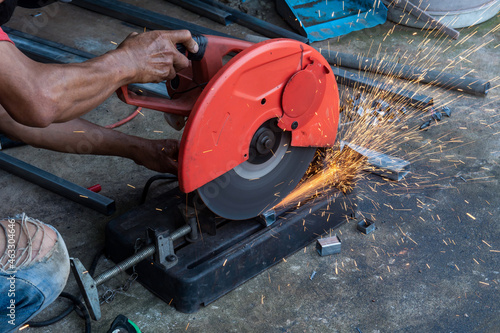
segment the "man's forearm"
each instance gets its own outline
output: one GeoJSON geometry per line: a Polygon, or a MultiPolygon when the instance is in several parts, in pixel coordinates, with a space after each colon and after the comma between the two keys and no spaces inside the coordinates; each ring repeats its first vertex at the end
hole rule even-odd
{"type": "Polygon", "coordinates": [[[10,117],[0,105],[0,131],[13,139],[19,140],[33,146],[68,153],[118,156],[128,158],[150,169],[160,172],[177,173],[177,164],[176,160],[179,148],[177,140],[150,140],[125,134],[115,130],[104,128],[79,118],[64,123],[52,124],[45,128],[33,128],[18,123],[10,117]]]}
{"type": "Polygon", "coordinates": [[[0,45],[3,64],[0,68],[0,103],[15,120],[23,124],[30,126],[44,127],[53,122],[63,122],[81,115],[92,109],[101,103],[115,91],[120,85],[125,84],[133,80],[133,72],[118,61],[120,51],[116,50],[83,63],[64,65],[38,63],[26,57],[13,45],[2,41],[0,45]]]}
{"type": "Polygon", "coordinates": [[[50,92],[48,92],[45,101],[48,105],[42,106],[43,110],[56,107],[55,111],[56,115],[53,122],[64,122],[78,117],[95,108],[108,98],[118,88],[123,85],[133,82],[134,77],[133,72],[120,62],[119,51],[113,51],[104,55],[82,63],[65,65],[46,65],[39,68],[40,76],[47,80],[44,84],[50,85],[50,92]]]}
{"type": "Polygon", "coordinates": [[[100,104],[122,85],[133,83],[158,82],[175,77],[177,71],[190,65],[188,59],[176,50],[175,43],[184,43],[190,52],[196,52],[198,47],[188,31],[153,31],[141,34],[132,34],[115,50],[109,52],[104,55],[82,63],[61,65],[53,64],[41,64],[30,59],[21,53],[11,42],[0,42],[0,103],[17,122],[31,127],[45,127],[54,122],[64,122],[78,117],[100,104]]]}

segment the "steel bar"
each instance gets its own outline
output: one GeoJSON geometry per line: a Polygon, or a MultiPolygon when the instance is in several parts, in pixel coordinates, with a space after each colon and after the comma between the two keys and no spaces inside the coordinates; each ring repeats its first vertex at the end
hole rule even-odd
{"type": "Polygon", "coordinates": [[[345,141],[341,141],[341,147],[347,147],[366,157],[368,166],[365,170],[366,171],[376,174],[382,177],[397,181],[402,180],[410,171],[410,162],[396,157],[385,154],[345,141]]]}
{"type": "MultiPolygon", "coordinates": [[[[2,26],[2,29],[8,34],[11,39],[16,39],[15,44],[19,48],[16,41],[22,42],[22,46],[28,45],[32,42],[42,46],[39,47],[46,47],[51,49],[55,52],[59,52],[63,57],[60,59],[64,60],[66,56],[74,57],[74,61],[68,58],[68,62],[74,62],[85,59],[85,60],[90,59],[96,56],[94,54],[76,49],[60,43],[55,42],[45,39],[17,30],[8,27],[2,26]]],[[[51,59],[51,62],[57,61],[57,59],[51,59]]],[[[57,62],[62,63],[62,60],[57,62]]]]}
{"type": "Polygon", "coordinates": [[[167,0],[167,1],[190,11],[196,13],[200,15],[208,18],[223,25],[227,25],[232,22],[229,18],[231,14],[223,9],[217,8],[201,1],[197,0],[184,1],[182,0],[167,0]]]}
{"type": "Polygon", "coordinates": [[[4,135],[5,134],[0,133],[0,150],[4,150],[6,149],[20,146],[25,145],[25,143],[20,141],[16,141],[11,139],[4,135]]]}
{"type": "Polygon", "coordinates": [[[195,34],[214,35],[226,37],[231,37],[229,35],[184,21],[164,15],[116,0],[72,0],[72,4],[95,12],[139,26],[154,30],[174,30],[187,29],[195,34]]]}
{"type": "Polygon", "coordinates": [[[431,29],[437,29],[442,32],[454,39],[458,39],[461,33],[454,29],[447,26],[441,22],[440,22],[420,8],[407,0],[392,0],[387,5],[391,7],[396,7],[400,8],[405,12],[415,17],[419,20],[425,20],[427,26],[424,28],[431,29]]]}
{"type": "Polygon", "coordinates": [[[24,179],[53,192],[82,205],[86,206],[106,215],[112,215],[115,211],[115,204],[114,200],[93,192],[85,188],[70,182],[57,176],[1,152],[0,153],[0,168],[19,177],[24,179]]]}
{"type": "Polygon", "coordinates": [[[425,83],[438,86],[447,89],[455,90],[479,96],[486,96],[490,87],[490,82],[481,79],[449,74],[436,70],[432,70],[380,60],[377,60],[372,58],[337,52],[326,50],[321,50],[321,53],[330,64],[343,67],[371,72],[409,80],[421,83],[425,83]]]}
{"type": "Polygon", "coordinates": [[[279,37],[294,39],[300,41],[304,43],[309,43],[308,38],[298,34],[291,31],[269,23],[230,7],[223,4],[217,1],[211,0],[199,0],[212,6],[223,10],[231,14],[230,19],[236,23],[246,27],[265,36],[272,38],[281,38],[279,37]]]}
{"type": "Polygon", "coordinates": [[[47,63],[69,63],[82,62],[87,60],[91,58],[89,58],[54,47],[38,41],[27,39],[11,33],[8,33],[11,40],[15,43],[16,47],[29,57],[36,61],[47,63]]]}
{"type": "Polygon", "coordinates": [[[341,242],[340,238],[336,235],[334,236],[317,239],[316,245],[316,249],[320,256],[327,256],[333,254],[337,254],[341,252],[341,242]]]}
{"type": "Polygon", "coordinates": [[[400,88],[395,88],[391,85],[367,78],[351,72],[346,71],[337,67],[331,66],[332,69],[337,81],[337,83],[343,85],[355,88],[364,89],[365,92],[370,92],[375,93],[380,92],[384,92],[388,93],[389,97],[396,100],[399,103],[406,104],[410,103],[412,106],[425,109],[431,107],[433,104],[433,98],[428,96],[424,95],[408,90],[400,88]]]}

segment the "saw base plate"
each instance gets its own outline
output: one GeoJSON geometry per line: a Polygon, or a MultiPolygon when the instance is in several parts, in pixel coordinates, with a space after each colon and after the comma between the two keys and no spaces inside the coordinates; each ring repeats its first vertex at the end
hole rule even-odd
{"type": "MultiPolygon", "coordinates": [[[[198,213],[199,225],[202,232],[200,240],[192,243],[182,240],[174,244],[178,262],[173,268],[166,270],[152,260],[145,260],[137,265],[135,269],[138,274],[138,281],[157,296],[183,313],[193,313],[224,295],[283,259],[308,245],[321,235],[328,233],[355,216],[355,195],[351,193],[346,195],[333,189],[328,195],[313,199],[299,208],[294,208],[279,214],[275,223],[265,228],[259,217],[247,220],[231,221],[217,217],[207,210],[198,213]]],[[[134,247],[138,239],[146,239],[146,228],[175,230],[184,224],[184,219],[177,206],[186,202],[186,195],[175,188],[110,221],[106,228],[106,255],[115,262],[119,262],[134,254],[134,247]]]]}

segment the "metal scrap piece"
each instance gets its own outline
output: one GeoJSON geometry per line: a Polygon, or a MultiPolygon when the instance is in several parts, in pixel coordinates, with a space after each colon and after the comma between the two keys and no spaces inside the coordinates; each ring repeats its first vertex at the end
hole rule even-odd
{"type": "Polygon", "coordinates": [[[375,229],[375,222],[371,220],[366,218],[357,223],[357,230],[365,234],[368,234],[374,231],[375,229]]]}
{"type": "Polygon", "coordinates": [[[367,171],[392,180],[399,181],[409,173],[410,169],[410,162],[396,157],[385,154],[369,149],[345,141],[341,141],[341,150],[345,145],[367,158],[367,162],[370,166],[365,170],[367,171]]]}
{"type": "Polygon", "coordinates": [[[341,242],[340,238],[336,235],[335,236],[324,238],[318,239],[316,245],[316,249],[320,256],[325,256],[333,254],[336,254],[341,252],[341,242]]]}

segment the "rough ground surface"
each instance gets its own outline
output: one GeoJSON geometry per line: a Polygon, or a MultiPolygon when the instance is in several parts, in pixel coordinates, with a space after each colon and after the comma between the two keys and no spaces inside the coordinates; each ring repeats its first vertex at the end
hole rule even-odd
{"type": "MultiPolygon", "coordinates": [[[[145,332],[357,332],[356,327],[363,332],[498,332],[500,327],[499,295],[500,269],[499,217],[500,197],[499,88],[500,16],[481,25],[463,30],[459,41],[446,41],[442,38],[425,37],[425,32],[390,23],[313,45],[322,48],[402,61],[435,57],[434,67],[441,70],[453,59],[464,59],[446,71],[457,74],[465,73],[490,80],[494,89],[484,98],[431,88],[423,91],[434,96],[437,105],[449,104],[453,114],[420,133],[419,139],[400,146],[400,157],[412,160],[412,171],[403,184],[392,184],[374,176],[367,177],[357,183],[358,218],[365,216],[375,220],[378,229],[368,237],[356,231],[356,220],[345,224],[337,231],[342,238],[342,254],[320,258],[311,245],[194,314],[182,314],[158,299],[136,282],[127,291],[118,293],[114,301],[102,306],[103,318],[92,326],[95,332],[105,332],[114,318],[120,313],[128,316],[145,332]],[[466,51],[484,45],[473,52],[466,51]]],[[[0,216],[13,215],[23,211],[58,228],[66,240],[71,256],[78,257],[88,267],[94,255],[104,244],[104,226],[111,218],[85,208],[0,170],[0,216]]],[[[138,204],[142,185],[155,173],[121,158],[68,155],[22,146],[7,153],[83,186],[102,184],[102,194],[117,200],[117,216],[138,204]]],[[[111,49],[131,32],[143,30],[71,5],[54,4],[42,10],[17,10],[9,26],[86,51],[99,54],[111,49]]],[[[254,32],[236,25],[224,27],[161,0],[127,0],[126,2],[241,37],[254,32]]],[[[170,131],[159,112],[144,109],[143,114],[118,130],[150,138],[180,138],[180,133],[170,131]]],[[[134,110],[113,96],[84,118],[101,124],[114,123],[134,110]]],[[[37,329],[31,328],[24,332],[78,332],[83,330],[83,321],[74,313],[51,327],[37,329]]],[[[247,10],[281,26],[286,26],[269,5],[273,2],[252,0],[244,3],[247,10]]],[[[64,302],[59,301],[39,317],[48,317],[57,313],[64,302]]],[[[111,289],[127,281],[124,275],[105,284],[111,289]]],[[[77,293],[75,281],[70,277],[66,291],[77,293]]],[[[429,118],[429,114],[422,114],[421,119],[413,119],[412,127],[429,118]]],[[[166,186],[157,186],[151,195],[160,193],[166,186]]],[[[104,259],[99,269],[112,264],[104,259]]]]}

